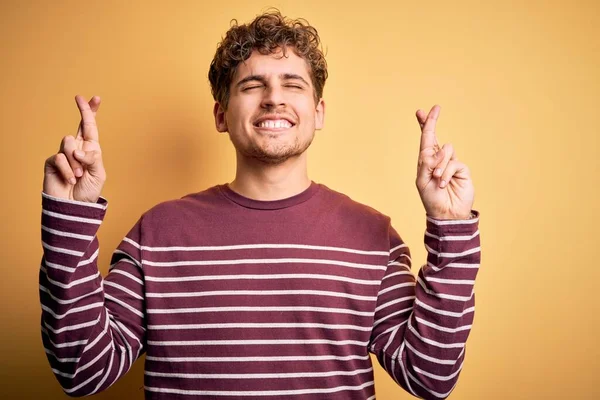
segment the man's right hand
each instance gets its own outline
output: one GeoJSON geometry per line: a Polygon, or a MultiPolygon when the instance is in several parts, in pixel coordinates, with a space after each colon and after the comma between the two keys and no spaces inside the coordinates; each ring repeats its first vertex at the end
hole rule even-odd
{"type": "Polygon", "coordinates": [[[58,152],[46,160],[44,170],[43,192],[52,196],[65,199],[88,202],[96,202],[100,196],[102,188],[106,179],[106,173],[103,165],[98,133],[95,116],[100,104],[100,98],[94,95],[87,104],[83,97],[78,95],[75,100],[82,116],[76,136],[65,136],[62,141],[58,152]]]}

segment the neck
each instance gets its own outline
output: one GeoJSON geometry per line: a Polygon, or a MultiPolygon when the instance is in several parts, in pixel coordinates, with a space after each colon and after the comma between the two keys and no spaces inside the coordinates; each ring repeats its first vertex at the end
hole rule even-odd
{"type": "Polygon", "coordinates": [[[238,153],[237,160],[236,176],[233,182],[229,186],[232,190],[243,196],[251,199],[267,201],[284,199],[299,194],[308,188],[312,182],[308,179],[306,152],[298,156],[290,158],[283,163],[276,165],[269,165],[256,160],[250,160],[238,153]]]}

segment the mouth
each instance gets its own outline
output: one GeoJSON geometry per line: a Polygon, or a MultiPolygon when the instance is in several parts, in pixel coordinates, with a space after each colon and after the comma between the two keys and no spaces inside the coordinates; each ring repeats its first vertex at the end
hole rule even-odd
{"type": "Polygon", "coordinates": [[[291,128],[295,126],[294,123],[286,119],[265,119],[257,121],[252,125],[260,130],[271,131],[277,132],[286,130],[291,128]]]}

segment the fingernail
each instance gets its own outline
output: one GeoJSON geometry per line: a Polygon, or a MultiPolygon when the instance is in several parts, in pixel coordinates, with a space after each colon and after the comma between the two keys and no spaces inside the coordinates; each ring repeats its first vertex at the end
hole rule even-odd
{"type": "Polygon", "coordinates": [[[80,168],[76,168],[74,171],[75,176],[77,177],[81,177],[82,173],[82,169],[80,168]]]}
{"type": "Polygon", "coordinates": [[[439,176],[438,177],[442,175],[442,170],[438,168],[437,170],[436,168],[435,175],[435,176],[439,176]]]}
{"type": "Polygon", "coordinates": [[[76,181],[75,177],[71,177],[69,180],[69,182],[73,185],[77,184],[76,183],[76,181]]]}
{"type": "Polygon", "coordinates": [[[442,188],[446,186],[446,182],[445,180],[441,180],[440,187],[442,188]]]}

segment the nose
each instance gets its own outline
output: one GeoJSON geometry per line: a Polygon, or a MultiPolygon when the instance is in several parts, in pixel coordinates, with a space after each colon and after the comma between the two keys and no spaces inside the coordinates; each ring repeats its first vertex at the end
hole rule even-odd
{"type": "Polygon", "coordinates": [[[269,85],[263,92],[263,98],[261,104],[262,107],[268,109],[280,107],[286,105],[285,96],[283,90],[279,86],[275,85],[269,85]]]}

